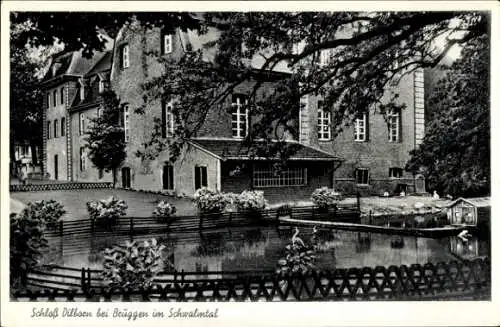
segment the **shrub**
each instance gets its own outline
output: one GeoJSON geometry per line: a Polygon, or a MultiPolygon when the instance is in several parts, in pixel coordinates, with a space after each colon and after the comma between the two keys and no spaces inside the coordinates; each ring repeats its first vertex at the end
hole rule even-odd
{"type": "Polygon", "coordinates": [[[121,200],[112,196],[107,199],[104,199],[96,201],[91,201],[87,202],[87,209],[89,213],[91,219],[98,221],[104,221],[110,223],[110,224],[115,222],[119,216],[124,216],[126,213],[127,206],[124,200],[121,200]]]}
{"type": "Polygon", "coordinates": [[[31,202],[23,209],[24,213],[22,214],[36,220],[36,219],[41,220],[42,223],[49,226],[52,226],[56,224],[60,221],[62,216],[66,213],[62,204],[54,200],[40,200],[42,201],[31,202]]]}
{"type": "Polygon", "coordinates": [[[38,216],[33,216],[34,210],[23,210],[19,215],[11,214],[10,219],[10,285],[15,289],[25,286],[27,281],[27,275],[29,270],[37,266],[42,255],[41,250],[47,246],[47,240],[43,237],[45,222],[38,216]]]}
{"type": "Polygon", "coordinates": [[[169,218],[174,214],[176,213],[176,207],[173,205],[163,200],[158,203],[153,212],[153,215],[157,217],[162,220],[169,218]]]}
{"type": "Polygon", "coordinates": [[[311,198],[314,204],[318,206],[323,208],[327,208],[331,207],[337,203],[338,202],[342,200],[342,198],[341,194],[337,192],[333,189],[330,189],[326,187],[322,187],[317,189],[312,193],[311,198]]]}
{"type": "Polygon", "coordinates": [[[316,250],[314,244],[316,237],[314,229],[311,244],[306,243],[298,236],[299,230],[296,226],[295,233],[292,237],[291,243],[285,246],[285,256],[278,261],[277,273],[306,273],[316,268],[314,264],[316,257],[316,250]]]}
{"type": "Polygon", "coordinates": [[[231,201],[229,197],[225,194],[221,192],[212,190],[205,188],[199,188],[194,194],[193,200],[201,213],[206,214],[215,213],[219,213],[223,212],[226,207],[231,201]]]}
{"type": "Polygon", "coordinates": [[[103,277],[109,287],[120,286],[118,287],[141,288],[146,288],[152,286],[154,278],[162,267],[162,260],[161,256],[164,246],[157,243],[157,239],[153,239],[140,242],[136,240],[132,242],[128,241],[123,245],[118,245],[104,250],[103,277]]]}
{"type": "Polygon", "coordinates": [[[236,206],[239,211],[245,211],[260,212],[265,209],[268,204],[267,200],[264,197],[264,191],[245,190],[240,194],[235,197],[235,202],[236,206]]]}

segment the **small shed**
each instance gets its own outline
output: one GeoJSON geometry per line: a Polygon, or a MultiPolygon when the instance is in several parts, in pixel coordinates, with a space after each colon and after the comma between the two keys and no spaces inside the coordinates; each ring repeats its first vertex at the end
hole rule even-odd
{"type": "Polygon", "coordinates": [[[460,198],[454,201],[447,206],[447,215],[450,225],[471,226],[477,227],[485,222],[489,225],[491,206],[489,197],[480,197],[476,198],[460,198]]]}

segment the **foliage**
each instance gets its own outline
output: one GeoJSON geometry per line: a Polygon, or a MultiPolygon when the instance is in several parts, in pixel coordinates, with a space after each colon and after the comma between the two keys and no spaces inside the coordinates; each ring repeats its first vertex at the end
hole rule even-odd
{"type": "MultiPolygon", "coordinates": [[[[292,237],[291,243],[285,246],[285,256],[278,261],[277,273],[306,273],[316,268],[314,263],[316,259],[316,250],[314,244],[306,244],[299,236],[298,238],[299,229],[295,226],[295,233],[292,237]]],[[[315,233],[313,230],[313,241],[315,238],[315,233]]]]}
{"type": "Polygon", "coordinates": [[[41,146],[42,134],[42,122],[43,98],[37,74],[42,64],[31,59],[29,55],[31,50],[26,47],[16,47],[15,42],[20,38],[21,29],[13,27],[11,31],[10,56],[10,99],[9,103],[10,107],[10,145],[11,157],[14,158],[14,145],[17,143],[25,143],[31,145],[31,150],[34,155],[33,162],[37,161],[35,146],[41,146]]]}
{"type": "Polygon", "coordinates": [[[92,220],[100,221],[104,221],[115,222],[119,216],[124,216],[128,207],[125,202],[125,201],[112,196],[107,199],[103,199],[96,201],[92,200],[92,201],[87,202],[87,208],[89,215],[92,220]]]}
{"type": "Polygon", "coordinates": [[[62,204],[54,200],[42,200],[34,202],[29,202],[25,208],[23,209],[22,214],[36,220],[40,220],[43,225],[53,225],[59,222],[61,218],[66,212],[62,204]]]}
{"type": "Polygon", "coordinates": [[[201,213],[206,214],[215,213],[219,213],[223,212],[227,205],[229,205],[231,201],[227,195],[221,192],[208,189],[204,187],[197,190],[194,194],[193,200],[201,213]]]}
{"type": "Polygon", "coordinates": [[[137,241],[132,242],[128,241],[123,245],[118,245],[104,250],[103,277],[108,286],[112,287],[116,286],[134,288],[146,288],[153,285],[153,279],[162,267],[162,253],[164,246],[157,243],[157,241],[154,237],[153,239],[141,242],[137,241]]]}
{"type": "Polygon", "coordinates": [[[267,207],[268,203],[264,196],[264,192],[262,191],[249,190],[245,190],[235,197],[235,202],[236,206],[239,211],[246,211],[261,212],[267,207]]]}
{"type": "Polygon", "coordinates": [[[326,208],[331,207],[336,204],[340,201],[342,200],[342,198],[341,194],[337,192],[333,189],[330,189],[326,187],[322,187],[317,189],[312,193],[311,198],[312,202],[316,205],[320,207],[326,208]]]}
{"type": "Polygon", "coordinates": [[[120,113],[124,111],[124,106],[113,91],[107,90],[100,95],[102,102],[101,106],[102,112],[99,117],[91,119],[91,124],[87,130],[85,139],[89,157],[94,166],[101,170],[113,172],[113,185],[116,185],[116,170],[126,158],[124,131],[120,121],[120,113]]]}
{"type": "Polygon", "coordinates": [[[26,285],[28,271],[37,266],[42,255],[41,250],[49,245],[44,236],[44,231],[45,221],[38,216],[31,215],[40,212],[25,209],[19,215],[11,214],[10,219],[10,285],[14,288],[21,288],[26,285]]]}
{"type": "Polygon", "coordinates": [[[173,205],[163,200],[158,203],[153,212],[153,215],[159,217],[163,217],[167,218],[172,216],[172,215],[176,213],[176,207],[173,205]]]}
{"type": "MultiPolygon", "coordinates": [[[[488,14],[477,12],[438,11],[430,12],[343,12],[229,12],[189,13],[175,12],[153,13],[113,13],[23,12],[13,13],[11,19],[13,25],[25,24],[30,27],[20,35],[15,45],[20,48],[27,43],[34,45],[51,45],[57,40],[64,43],[68,51],[83,49],[83,55],[92,55],[94,50],[102,50],[106,41],[104,34],[114,38],[120,29],[137,19],[143,27],[163,26],[168,30],[179,28],[207,35],[206,43],[195,49],[187,47],[179,61],[157,57],[166,66],[161,75],[151,79],[144,86],[145,105],[137,111],[145,112],[149,102],[178,100],[173,109],[175,119],[186,124],[176,124],[175,138],[169,145],[172,156],[177,156],[186,140],[196,134],[210,111],[227,109],[228,97],[244,83],[251,82],[247,106],[255,117],[259,117],[246,140],[252,148],[251,153],[259,152],[285,160],[291,152],[283,149],[289,146],[283,142],[269,142],[273,139],[283,140],[286,131],[296,136],[298,126],[292,122],[298,113],[300,98],[306,95],[321,95],[324,107],[333,109],[333,131],[338,134],[359,115],[367,110],[378,110],[380,106],[401,106],[397,94],[390,96],[389,104],[382,100],[387,86],[397,82],[401,76],[421,67],[434,67],[453,46],[467,44],[488,33],[488,14]],[[293,72],[289,74],[272,74],[274,90],[266,90],[262,87],[270,80],[269,70],[293,72]],[[256,68],[249,65],[255,57],[262,61],[256,68]],[[218,29],[218,40],[211,39],[208,34],[218,29]],[[267,142],[251,143],[256,139],[262,139],[267,142]],[[444,46],[435,47],[438,39],[444,46]],[[327,59],[319,63],[321,57],[327,59]]],[[[140,156],[150,156],[163,146],[161,142],[153,142],[140,156]]]]}
{"type": "Polygon", "coordinates": [[[440,68],[445,71],[445,76],[438,82],[432,93],[428,109],[431,119],[422,144],[415,150],[411,152],[412,157],[407,164],[406,169],[416,173],[422,173],[426,178],[426,185],[429,191],[437,190],[440,195],[450,194],[454,196],[472,196],[490,194],[490,132],[489,49],[487,38],[482,38],[469,43],[462,51],[462,57],[449,66],[440,68]]]}

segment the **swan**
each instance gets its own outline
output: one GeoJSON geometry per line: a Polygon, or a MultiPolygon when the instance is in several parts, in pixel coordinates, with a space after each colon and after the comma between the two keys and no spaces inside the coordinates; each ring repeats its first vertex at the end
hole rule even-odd
{"type": "Polygon", "coordinates": [[[292,244],[294,244],[298,243],[303,246],[306,246],[300,237],[298,237],[299,231],[298,227],[295,227],[295,231],[292,237],[292,244]]]}

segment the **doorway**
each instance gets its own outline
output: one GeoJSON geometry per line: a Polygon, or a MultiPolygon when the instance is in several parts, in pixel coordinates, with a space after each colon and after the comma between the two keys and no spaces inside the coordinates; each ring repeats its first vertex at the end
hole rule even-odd
{"type": "Polygon", "coordinates": [[[131,186],[131,176],[130,169],[129,167],[125,167],[121,169],[122,181],[122,187],[125,188],[130,188],[131,186]]]}

